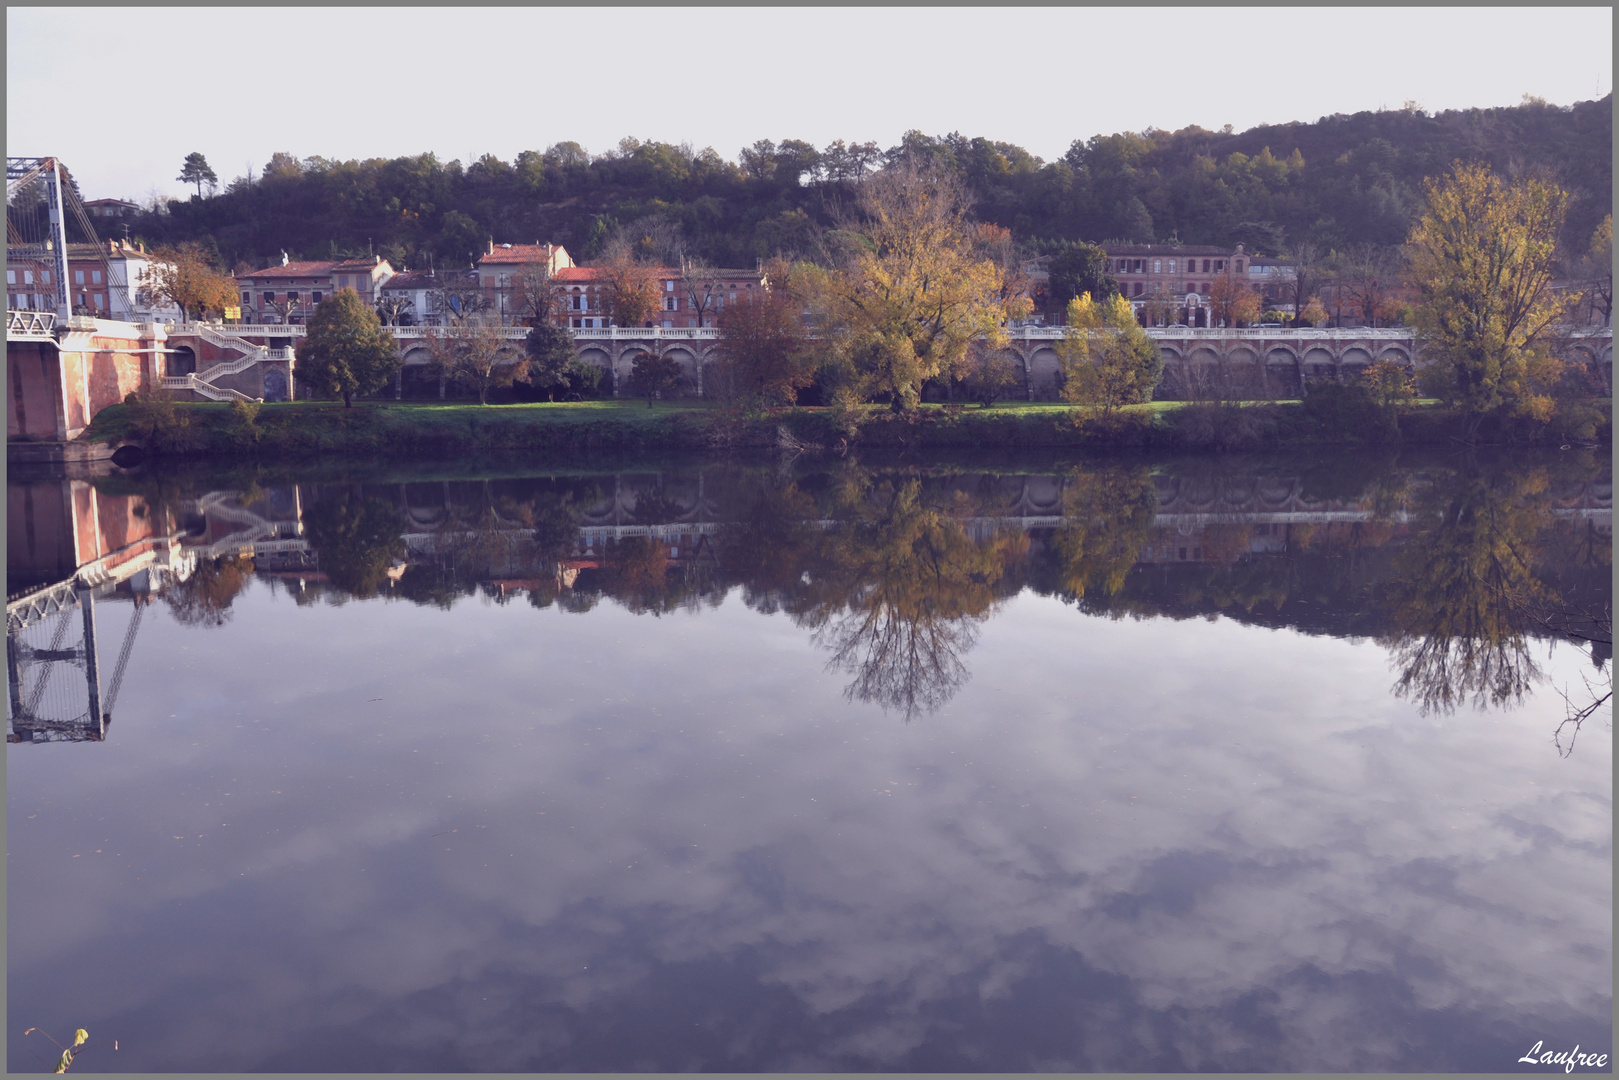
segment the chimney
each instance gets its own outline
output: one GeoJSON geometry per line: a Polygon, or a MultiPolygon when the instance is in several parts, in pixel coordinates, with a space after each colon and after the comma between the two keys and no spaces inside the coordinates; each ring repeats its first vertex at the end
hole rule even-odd
{"type": "Polygon", "coordinates": [[[288,255],[286,251],[282,249],[281,254],[281,265],[284,266],[288,265],[289,261],[288,255]]]}
{"type": "Polygon", "coordinates": [[[494,243],[491,238],[488,242],[487,254],[493,254],[494,250],[494,243]]]}

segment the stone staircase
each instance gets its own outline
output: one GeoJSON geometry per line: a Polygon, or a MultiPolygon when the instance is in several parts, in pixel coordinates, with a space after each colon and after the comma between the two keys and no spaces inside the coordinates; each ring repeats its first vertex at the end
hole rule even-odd
{"type": "Polygon", "coordinates": [[[258,397],[253,397],[235,390],[214,385],[218,378],[239,373],[265,360],[293,360],[292,349],[273,349],[245,341],[241,337],[220,332],[204,322],[188,326],[188,331],[219,348],[231,350],[240,354],[236,359],[219,362],[199,372],[181,376],[166,377],[161,381],[165,389],[190,390],[207,399],[217,401],[263,401],[258,397]]]}

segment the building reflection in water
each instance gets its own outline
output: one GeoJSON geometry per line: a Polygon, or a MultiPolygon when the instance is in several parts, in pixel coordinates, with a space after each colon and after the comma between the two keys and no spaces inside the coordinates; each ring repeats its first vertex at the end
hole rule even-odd
{"type": "Polygon", "coordinates": [[[1390,650],[1397,690],[1428,710],[1515,703],[1539,677],[1529,642],[1550,637],[1587,650],[1600,677],[1611,680],[1611,480],[1603,462],[1569,454],[1535,466],[1459,460],[1412,469],[1377,463],[1345,476],[1201,462],[1175,468],[1113,463],[1031,472],[867,467],[848,462],[562,477],[483,478],[433,482],[281,484],[187,494],[160,481],[46,479],[8,485],[8,737],[101,737],[139,626],[138,607],[105,686],[94,604],[162,599],[177,621],[206,628],[227,622],[234,597],[256,577],[306,603],[376,597],[449,607],[468,595],[586,612],[604,599],[651,616],[717,604],[735,589],[751,609],[790,617],[849,679],[847,696],[911,718],[939,710],[971,676],[967,659],[982,625],[1006,599],[1028,588],[1106,617],[1224,617],[1315,633],[1376,638],[1390,650]]]}

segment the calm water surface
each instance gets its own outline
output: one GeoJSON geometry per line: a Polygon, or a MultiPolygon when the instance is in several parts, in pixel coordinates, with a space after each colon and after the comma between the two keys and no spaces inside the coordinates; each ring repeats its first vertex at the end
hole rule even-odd
{"type": "Polygon", "coordinates": [[[1612,1027],[1612,758],[1606,708],[1577,730],[1562,721],[1610,682],[1611,476],[1606,461],[1567,453],[1528,461],[869,463],[829,460],[354,473],[10,477],[8,553],[13,690],[8,717],[8,1067],[48,1069],[57,1050],[23,1029],[92,1033],[75,1071],[1062,1070],[1513,1070],[1531,1045],[1609,1051],[1612,1027]],[[88,718],[84,606],[91,605],[104,729],[88,718]],[[41,593],[81,569],[100,589],[41,593]]]}

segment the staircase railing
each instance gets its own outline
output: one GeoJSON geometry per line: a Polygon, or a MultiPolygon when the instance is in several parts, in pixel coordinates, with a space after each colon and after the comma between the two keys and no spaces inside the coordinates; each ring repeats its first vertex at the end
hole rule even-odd
{"type": "Polygon", "coordinates": [[[238,373],[264,360],[269,359],[268,350],[261,349],[259,353],[242,357],[235,360],[218,363],[196,374],[197,379],[206,382],[210,382],[219,377],[238,373]]]}
{"type": "Polygon", "coordinates": [[[228,348],[255,357],[265,352],[265,347],[245,341],[241,337],[222,333],[206,323],[194,323],[186,329],[220,348],[228,348]]]}
{"type": "Polygon", "coordinates": [[[193,391],[205,398],[215,401],[225,401],[238,400],[246,402],[263,402],[262,398],[252,397],[233,389],[217,387],[200,379],[195,373],[181,376],[165,377],[160,381],[164,389],[193,391]]]}

